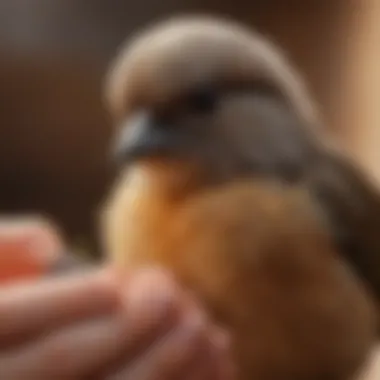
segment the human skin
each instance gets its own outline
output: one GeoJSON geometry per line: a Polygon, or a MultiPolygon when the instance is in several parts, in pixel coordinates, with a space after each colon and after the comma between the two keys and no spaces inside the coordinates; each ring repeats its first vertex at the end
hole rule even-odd
{"type": "MultiPolygon", "coordinates": [[[[111,268],[88,269],[85,273],[38,279],[26,274],[25,279],[18,274],[13,281],[4,282],[0,288],[0,377],[16,380],[83,379],[111,380],[134,379],[144,380],[177,379],[226,379],[230,370],[227,354],[228,341],[224,333],[210,324],[200,308],[168,275],[157,268],[144,269],[121,279],[111,268]]],[[[25,257],[25,251],[28,246],[28,255],[35,255],[49,260],[53,257],[51,251],[60,244],[54,229],[47,229],[45,224],[26,223],[12,224],[0,223],[0,256],[12,253],[17,257],[25,257]]]]}

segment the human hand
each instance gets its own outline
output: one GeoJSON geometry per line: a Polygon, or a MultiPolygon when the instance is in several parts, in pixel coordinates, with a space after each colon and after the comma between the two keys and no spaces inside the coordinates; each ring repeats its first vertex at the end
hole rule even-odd
{"type": "Polygon", "coordinates": [[[25,216],[21,217],[0,217],[0,283],[1,285],[23,281],[27,279],[34,279],[46,275],[62,258],[62,254],[64,250],[61,235],[57,228],[51,223],[41,217],[31,216],[25,216]]]}
{"type": "Polygon", "coordinates": [[[228,370],[226,359],[226,343],[222,335],[211,328],[199,309],[184,297],[172,281],[159,271],[147,270],[132,276],[123,287],[110,272],[105,270],[96,272],[56,279],[45,280],[0,288],[0,378],[16,380],[81,379],[103,379],[112,380],[133,379],[137,380],[182,379],[224,379],[228,370]]]}
{"type": "Polygon", "coordinates": [[[3,285],[0,289],[0,379],[24,380],[75,379],[98,379],[117,380],[133,378],[137,380],[182,379],[222,379],[228,369],[224,358],[226,345],[221,334],[214,330],[196,305],[186,297],[173,281],[160,271],[148,270],[134,274],[124,281],[118,280],[116,274],[107,269],[91,270],[84,274],[53,279],[36,280],[36,276],[46,264],[56,260],[58,248],[63,247],[58,236],[50,225],[34,221],[24,222],[0,223],[0,261],[4,264],[2,274],[3,285]],[[17,263],[24,266],[18,268],[17,263]]]}

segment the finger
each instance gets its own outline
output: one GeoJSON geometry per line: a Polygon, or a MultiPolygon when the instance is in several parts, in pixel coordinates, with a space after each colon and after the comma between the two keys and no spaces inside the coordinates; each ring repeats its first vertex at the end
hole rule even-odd
{"type": "Polygon", "coordinates": [[[197,356],[193,363],[187,367],[185,372],[184,370],[184,374],[177,374],[176,380],[222,380],[218,376],[215,370],[216,363],[214,362],[212,357],[208,354],[210,353],[200,352],[201,356],[197,356]]]}
{"type": "Polygon", "coordinates": [[[90,363],[94,364],[101,354],[97,350],[107,350],[109,344],[112,351],[113,340],[121,333],[118,321],[110,317],[107,318],[73,327],[68,327],[58,333],[52,334],[36,342],[32,343],[25,347],[15,349],[2,354],[0,360],[0,378],[18,380],[32,380],[71,379],[79,372],[83,371],[83,368],[89,365],[89,357],[95,359],[90,363]]]}
{"type": "Polygon", "coordinates": [[[2,345],[17,341],[21,338],[59,327],[77,319],[99,314],[114,308],[117,304],[117,288],[116,283],[109,273],[103,270],[65,278],[45,280],[29,284],[29,283],[0,288],[0,341],[2,345]]]}
{"type": "Polygon", "coordinates": [[[229,348],[229,337],[225,332],[218,328],[211,328],[209,334],[207,341],[207,345],[203,351],[199,350],[190,367],[191,370],[186,377],[182,376],[178,377],[178,380],[229,380],[233,379],[230,372],[230,359],[228,354],[229,348]]]}
{"type": "Polygon", "coordinates": [[[167,313],[169,309],[161,305],[173,305],[172,299],[171,286],[165,295],[163,280],[158,283],[153,274],[144,273],[137,277],[130,285],[127,305],[128,309],[120,309],[119,313],[93,321],[71,326],[57,332],[52,333],[41,340],[23,349],[15,351],[0,359],[0,378],[6,378],[18,380],[24,379],[31,380],[81,378],[97,373],[101,369],[113,362],[120,352],[126,352],[128,356],[132,356],[139,342],[154,331],[156,327],[169,317],[167,313]],[[149,297],[143,297],[145,293],[150,293],[149,297]]]}
{"type": "Polygon", "coordinates": [[[93,372],[91,379],[96,378],[102,379],[115,368],[119,368],[121,363],[123,364],[128,363],[146,351],[159,337],[164,335],[177,324],[180,316],[181,300],[182,295],[177,285],[165,272],[155,269],[146,269],[133,279],[125,296],[123,315],[128,326],[128,332],[124,336],[120,336],[124,343],[122,347],[116,354],[113,361],[109,361],[103,369],[93,372]]]}
{"type": "Polygon", "coordinates": [[[210,344],[211,348],[210,351],[211,361],[213,364],[211,367],[212,371],[212,375],[207,379],[224,380],[231,380],[236,378],[235,368],[232,361],[230,349],[230,338],[229,334],[225,331],[219,328],[215,328],[213,332],[210,337],[210,344]]]}
{"type": "Polygon", "coordinates": [[[209,345],[205,345],[205,348],[197,351],[196,355],[186,368],[184,368],[183,374],[177,374],[176,380],[219,380],[217,373],[217,362],[212,347],[209,345]]]}
{"type": "Polygon", "coordinates": [[[191,363],[199,350],[203,350],[206,343],[205,334],[205,318],[199,311],[195,310],[186,317],[182,324],[163,338],[159,340],[143,355],[137,358],[131,363],[128,364],[113,375],[107,377],[107,380],[172,380],[176,379],[180,376],[184,377],[186,372],[190,372],[189,364],[191,363]]]}
{"type": "Polygon", "coordinates": [[[60,233],[52,224],[38,217],[27,217],[17,217],[0,218],[0,280],[3,284],[18,281],[24,278],[35,278],[39,276],[60,257],[63,245],[60,233]]]}

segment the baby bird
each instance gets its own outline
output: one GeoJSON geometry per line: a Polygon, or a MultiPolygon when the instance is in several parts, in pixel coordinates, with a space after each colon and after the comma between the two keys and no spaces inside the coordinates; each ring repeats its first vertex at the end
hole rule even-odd
{"type": "Polygon", "coordinates": [[[375,338],[377,301],[380,295],[380,240],[377,229],[380,224],[380,198],[376,190],[333,144],[322,129],[322,121],[303,81],[277,47],[255,32],[233,22],[204,16],[172,19],[155,25],[134,37],[120,52],[107,77],[107,101],[116,125],[114,153],[120,167],[120,174],[106,202],[102,220],[105,251],[118,267],[125,270],[146,265],[160,265],[168,269],[183,286],[195,293],[213,319],[230,332],[238,380],[349,380],[363,363],[375,338]]]}

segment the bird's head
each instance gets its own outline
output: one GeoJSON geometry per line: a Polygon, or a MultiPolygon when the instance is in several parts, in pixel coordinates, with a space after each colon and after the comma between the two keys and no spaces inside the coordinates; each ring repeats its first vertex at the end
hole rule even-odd
{"type": "Polygon", "coordinates": [[[124,46],[113,65],[107,80],[107,101],[118,128],[115,149],[116,158],[124,164],[132,165],[147,162],[181,163],[194,169],[193,173],[205,174],[210,181],[222,181],[233,178],[254,175],[271,175],[287,180],[296,180],[301,177],[309,159],[313,128],[318,124],[314,106],[301,80],[277,48],[261,36],[233,22],[205,17],[173,19],[154,26],[136,36],[124,46]]]}

